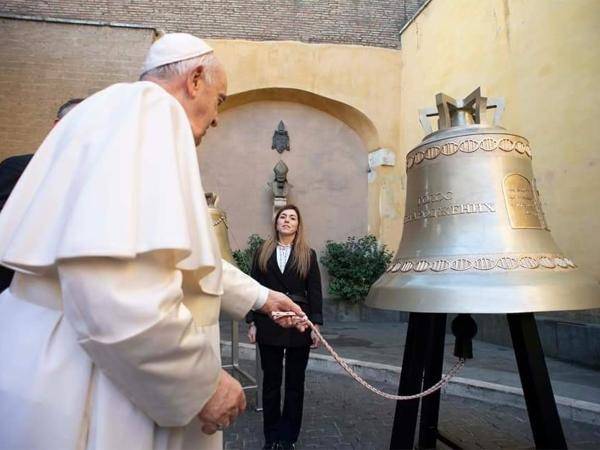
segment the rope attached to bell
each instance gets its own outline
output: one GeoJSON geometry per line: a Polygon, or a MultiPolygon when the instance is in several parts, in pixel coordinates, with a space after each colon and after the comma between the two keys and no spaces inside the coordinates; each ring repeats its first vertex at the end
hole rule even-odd
{"type": "MultiPolygon", "coordinates": [[[[411,395],[397,395],[384,392],[376,388],[370,384],[354,371],[344,359],[336,352],[310,320],[307,317],[304,322],[316,335],[323,344],[326,349],[340,366],[357,382],[369,390],[380,396],[391,400],[402,401],[412,400],[424,397],[433,393],[439,390],[447,384],[464,366],[466,358],[460,357],[457,362],[438,382],[427,389],[419,393],[411,395]]],[[[296,314],[292,312],[274,312],[270,314],[274,320],[284,317],[296,317],[296,314]]]]}

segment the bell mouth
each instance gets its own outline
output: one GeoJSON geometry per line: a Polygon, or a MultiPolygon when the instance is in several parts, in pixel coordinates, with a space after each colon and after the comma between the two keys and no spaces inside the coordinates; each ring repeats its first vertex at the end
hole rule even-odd
{"type": "Polygon", "coordinates": [[[508,272],[480,273],[475,272],[469,273],[427,272],[423,273],[386,273],[373,285],[365,302],[366,306],[380,309],[410,312],[435,313],[481,313],[485,314],[560,311],[600,308],[600,287],[597,281],[579,269],[551,270],[525,269],[508,272]]]}

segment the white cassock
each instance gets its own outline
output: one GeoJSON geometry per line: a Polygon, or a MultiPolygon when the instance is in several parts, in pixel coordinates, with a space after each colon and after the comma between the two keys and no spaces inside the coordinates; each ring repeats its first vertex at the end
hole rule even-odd
{"type": "Polygon", "coordinates": [[[240,319],[257,300],[261,287],[255,281],[221,259],[206,206],[190,124],[180,104],[162,88],[151,82],[113,85],[82,102],[51,131],[19,181],[0,216],[0,263],[18,270],[10,287],[0,295],[0,450],[138,450],[222,449],[222,433],[204,435],[196,415],[215,391],[220,371],[218,316],[221,307],[240,319]]]}

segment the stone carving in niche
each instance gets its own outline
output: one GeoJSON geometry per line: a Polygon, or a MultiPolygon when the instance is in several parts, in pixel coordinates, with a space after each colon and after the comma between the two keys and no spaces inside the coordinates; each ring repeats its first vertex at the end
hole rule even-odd
{"type": "Polygon", "coordinates": [[[277,130],[275,130],[272,140],[272,149],[276,150],[281,155],[285,150],[290,151],[290,142],[288,133],[286,129],[283,121],[281,120],[278,125],[277,130]]]}
{"type": "Polygon", "coordinates": [[[287,204],[287,197],[289,192],[289,188],[292,187],[287,180],[287,176],[289,169],[287,165],[280,159],[273,169],[274,177],[273,181],[268,183],[273,193],[273,210],[274,212],[287,204]]]}

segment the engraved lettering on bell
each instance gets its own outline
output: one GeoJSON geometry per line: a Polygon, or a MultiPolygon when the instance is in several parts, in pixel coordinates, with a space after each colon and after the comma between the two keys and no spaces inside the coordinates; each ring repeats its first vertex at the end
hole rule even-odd
{"type": "Polygon", "coordinates": [[[288,133],[286,129],[283,121],[281,120],[278,125],[277,129],[274,133],[272,140],[272,146],[271,148],[276,150],[280,155],[284,150],[290,151],[290,142],[288,133]]]}
{"type": "Polygon", "coordinates": [[[404,224],[411,222],[424,219],[465,214],[496,213],[496,205],[492,202],[474,202],[450,204],[442,204],[454,199],[454,193],[451,191],[443,192],[425,193],[417,197],[417,208],[408,211],[404,218],[404,224]]]}
{"type": "Polygon", "coordinates": [[[538,213],[542,209],[536,204],[537,198],[534,194],[531,183],[527,178],[520,174],[509,174],[504,179],[503,184],[503,188],[506,206],[511,227],[515,229],[544,229],[543,220],[538,213]]]}

